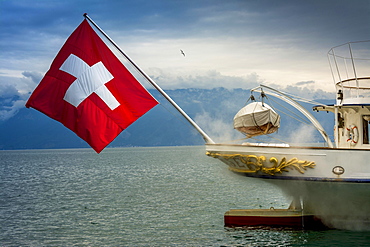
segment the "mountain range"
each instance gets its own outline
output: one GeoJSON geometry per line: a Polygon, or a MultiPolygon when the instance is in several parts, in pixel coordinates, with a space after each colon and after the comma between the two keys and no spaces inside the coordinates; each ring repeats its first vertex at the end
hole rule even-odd
{"type": "MultiPolygon", "coordinates": [[[[233,117],[246,103],[250,96],[250,90],[238,89],[213,88],[215,89],[185,89],[167,90],[168,95],[193,119],[204,129],[207,134],[216,141],[223,141],[243,138],[244,136],[233,129],[233,117]]],[[[202,137],[156,90],[148,90],[160,103],[121,133],[108,147],[150,146],[167,146],[200,145],[204,144],[202,137]]],[[[25,149],[48,149],[71,148],[88,148],[88,144],[78,137],[71,131],[58,122],[33,109],[27,109],[23,107],[10,118],[0,121],[0,149],[6,150],[25,149]]],[[[298,124],[289,119],[285,114],[280,114],[282,118],[281,122],[282,126],[276,135],[278,139],[284,137],[299,142],[305,141],[314,142],[322,141],[317,131],[307,131],[305,125],[298,124]]],[[[332,114],[319,113],[315,115],[322,123],[328,134],[332,134],[333,118],[332,114]]],[[[294,109],[289,106],[283,106],[283,113],[294,109]]],[[[272,107],[281,108],[280,103],[272,102],[272,107]]],[[[321,103],[331,103],[327,100],[321,103]]],[[[7,102],[0,102],[4,106],[7,102]]],[[[303,105],[308,108],[312,106],[303,105]]]]}

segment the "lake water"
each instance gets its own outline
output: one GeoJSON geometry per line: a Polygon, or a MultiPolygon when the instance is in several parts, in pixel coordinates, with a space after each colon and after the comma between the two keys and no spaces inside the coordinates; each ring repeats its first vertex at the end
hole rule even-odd
{"type": "Polygon", "coordinates": [[[205,156],[205,147],[171,147],[137,148],[108,148],[98,155],[89,149],[53,150],[0,151],[0,246],[7,246],[370,246],[370,232],[355,232],[340,230],[310,231],[283,229],[259,229],[231,228],[224,227],[223,214],[231,208],[287,208],[290,200],[271,185],[259,180],[240,176],[229,171],[226,165],[215,159],[205,156]]]}

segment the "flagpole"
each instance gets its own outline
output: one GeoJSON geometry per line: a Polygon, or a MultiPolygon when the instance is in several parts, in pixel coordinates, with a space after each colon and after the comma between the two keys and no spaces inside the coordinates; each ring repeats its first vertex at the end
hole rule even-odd
{"type": "Polygon", "coordinates": [[[182,110],[172,98],[159,87],[159,85],[154,82],[136,63],[125,53],[123,51],[102,29],[85,13],[83,16],[99,30],[105,38],[107,38],[118,51],[144,76],[145,80],[146,79],[152,84],[154,88],[158,91],[165,97],[168,102],[172,104],[175,108],[193,127],[200,133],[207,144],[213,144],[214,142],[200,127],[200,126],[195,123],[187,114],[187,113],[182,110]]]}

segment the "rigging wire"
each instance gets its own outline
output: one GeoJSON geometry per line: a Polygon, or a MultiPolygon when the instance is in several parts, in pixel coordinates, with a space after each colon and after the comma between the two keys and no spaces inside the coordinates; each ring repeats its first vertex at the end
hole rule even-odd
{"type": "MultiPolygon", "coordinates": [[[[272,108],[273,109],[288,116],[305,125],[310,126],[311,126],[310,122],[306,119],[296,113],[282,104],[275,100],[270,97],[267,97],[262,88],[261,89],[261,96],[259,97],[262,102],[262,104],[264,103],[264,99],[265,97],[272,108]],[[283,110],[275,108],[273,104],[276,104],[280,106],[283,110]]],[[[323,106],[326,104],[322,104],[313,100],[310,100],[290,94],[287,95],[289,95],[293,98],[298,101],[315,105],[319,105],[323,106]]],[[[266,135],[268,138],[276,140],[280,142],[280,143],[284,143],[288,144],[289,143],[276,137],[270,135],[266,135]]],[[[263,143],[267,143],[270,141],[266,140],[264,141],[253,137],[248,137],[248,135],[246,139],[248,139],[249,138],[263,143]]],[[[248,100],[247,102],[253,97],[254,100],[253,92],[251,92],[251,96],[248,100]]]]}
{"type": "Polygon", "coordinates": [[[326,106],[326,104],[323,104],[319,102],[312,100],[307,99],[293,94],[285,92],[282,92],[285,94],[289,96],[295,100],[306,103],[314,105],[326,106]]]}
{"type": "Polygon", "coordinates": [[[272,101],[280,106],[285,109],[292,114],[291,116],[287,113],[279,109],[276,110],[298,121],[305,124],[310,125],[310,122],[305,119],[297,114],[293,112],[293,111],[276,101],[272,99],[270,100],[272,101]],[[293,115],[295,115],[293,117],[292,115],[293,115]]]}
{"type": "Polygon", "coordinates": [[[264,97],[265,98],[267,99],[269,104],[274,110],[284,114],[304,124],[309,125],[310,125],[310,122],[302,117],[295,113],[294,112],[283,105],[269,97],[262,91],[261,94],[262,101],[264,97]],[[289,112],[293,115],[291,115],[289,115],[289,114],[281,110],[276,108],[271,102],[272,101],[288,111],[289,112]]]}

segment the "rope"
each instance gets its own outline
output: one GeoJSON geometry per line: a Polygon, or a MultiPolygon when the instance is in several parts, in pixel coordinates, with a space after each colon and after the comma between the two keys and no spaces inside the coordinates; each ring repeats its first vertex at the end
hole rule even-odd
{"type": "Polygon", "coordinates": [[[326,105],[319,102],[312,100],[306,99],[302,97],[295,95],[294,95],[290,93],[285,92],[283,93],[289,96],[295,100],[306,103],[314,105],[326,105]]]}
{"type": "Polygon", "coordinates": [[[271,99],[272,101],[282,107],[295,116],[296,117],[294,117],[283,111],[279,110],[276,111],[278,111],[285,114],[286,115],[293,118],[294,119],[302,123],[309,125],[310,123],[309,121],[303,118],[289,109],[278,102],[271,99]]]}

